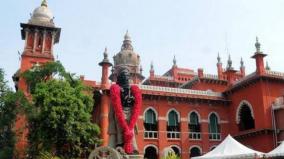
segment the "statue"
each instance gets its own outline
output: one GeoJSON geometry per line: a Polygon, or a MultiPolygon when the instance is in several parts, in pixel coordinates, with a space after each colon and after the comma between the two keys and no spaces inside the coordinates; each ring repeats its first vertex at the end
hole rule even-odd
{"type": "Polygon", "coordinates": [[[118,72],[117,83],[112,85],[110,89],[111,105],[109,115],[109,127],[108,132],[110,137],[109,140],[109,146],[115,149],[118,147],[123,147],[124,151],[128,154],[138,154],[138,149],[134,133],[135,126],[141,109],[142,97],[141,92],[138,86],[134,85],[130,86],[130,81],[129,83],[130,75],[128,68],[122,67],[118,72]]]}

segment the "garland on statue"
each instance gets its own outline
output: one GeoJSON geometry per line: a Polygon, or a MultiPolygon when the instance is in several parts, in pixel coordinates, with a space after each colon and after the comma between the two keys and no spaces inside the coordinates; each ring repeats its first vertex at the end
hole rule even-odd
{"type": "Polygon", "coordinates": [[[131,91],[135,99],[134,105],[132,110],[131,117],[129,123],[125,120],[124,112],[123,111],[123,107],[121,103],[120,92],[120,86],[116,84],[113,84],[110,89],[110,92],[111,100],[114,110],[116,117],[118,120],[120,126],[123,130],[123,132],[124,148],[125,152],[129,154],[133,152],[133,148],[132,141],[134,134],[134,127],[138,119],[142,102],[142,97],[141,92],[138,86],[134,85],[131,86],[131,91]]]}

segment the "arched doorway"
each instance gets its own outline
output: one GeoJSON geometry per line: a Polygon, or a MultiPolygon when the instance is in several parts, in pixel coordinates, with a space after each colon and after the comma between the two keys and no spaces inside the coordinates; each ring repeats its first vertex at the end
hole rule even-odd
{"type": "Polygon", "coordinates": [[[200,148],[196,147],[192,147],[190,150],[190,157],[192,157],[201,156],[201,152],[200,148]]]}
{"type": "Polygon", "coordinates": [[[246,104],[244,102],[243,104],[240,108],[239,112],[238,116],[239,114],[239,122],[238,127],[239,125],[239,130],[242,131],[252,129],[256,128],[255,127],[254,119],[253,117],[251,108],[246,104]]]}
{"type": "Polygon", "coordinates": [[[181,155],[179,147],[175,146],[171,146],[171,147],[174,151],[177,156],[180,156],[181,155]]]}
{"type": "Polygon", "coordinates": [[[144,154],[144,159],[158,159],[157,153],[158,155],[157,150],[154,146],[149,146],[147,147],[146,148],[144,154]]]}

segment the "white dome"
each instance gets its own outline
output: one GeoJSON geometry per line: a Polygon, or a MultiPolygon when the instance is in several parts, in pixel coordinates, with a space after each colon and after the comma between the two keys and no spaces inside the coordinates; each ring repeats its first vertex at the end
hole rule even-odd
{"type": "Polygon", "coordinates": [[[53,15],[49,8],[48,8],[46,3],[42,3],[42,5],[41,6],[36,8],[33,12],[31,19],[29,20],[29,24],[39,25],[46,26],[54,26],[53,19],[53,15]]]}

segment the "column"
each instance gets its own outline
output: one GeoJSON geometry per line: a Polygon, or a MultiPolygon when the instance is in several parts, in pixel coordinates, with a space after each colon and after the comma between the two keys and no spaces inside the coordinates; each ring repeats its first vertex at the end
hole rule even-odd
{"type": "Polygon", "coordinates": [[[41,53],[44,53],[45,48],[46,34],[47,33],[45,29],[43,32],[42,48],[41,53]]]}

